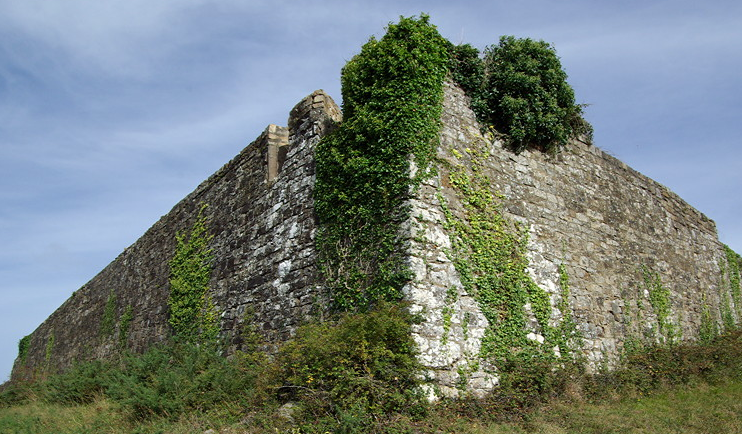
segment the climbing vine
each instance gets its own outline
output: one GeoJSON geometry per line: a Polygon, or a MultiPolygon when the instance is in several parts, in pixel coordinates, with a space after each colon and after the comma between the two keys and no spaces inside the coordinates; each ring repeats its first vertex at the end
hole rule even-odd
{"type": "Polygon", "coordinates": [[[343,115],[344,121],[338,129],[319,143],[316,153],[315,209],[320,222],[316,242],[320,256],[321,273],[337,310],[366,310],[383,300],[395,301],[400,299],[402,286],[410,280],[410,275],[398,236],[401,223],[409,217],[409,211],[404,204],[409,195],[429,173],[438,142],[443,91],[442,84],[447,71],[448,54],[447,43],[425,16],[418,18],[401,18],[398,24],[390,24],[385,35],[379,41],[372,37],[357,55],[346,64],[342,71],[343,115]],[[410,171],[410,157],[416,169],[410,171]]]}
{"type": "Polygon", "coordinates": [[[642,272],[644,288],[649,295],[649,300],[657,319],[658,334],[667,342],[673,342],[677,337],[677,332],[676,327],[670,320],[671,307],[670,304],[670,298],[671,294],[669,288],[665,287],[662,282],[658,273],[646,266],[642,266],[642,272]]]}
{"type": "Polygon", "coordinates": [[[717,324],[712,315],[711,308],[708,303],[705,292],[702,296],[701,307],[701,314],[699,334],[699,341],[706,343],[711,342],[719,333],[719,329],[717,324]]]}
{"type": "Polygon", "coordinates": [[[730,295],[735,307],[737,318],[742,318],[742,293],[740,281],[740,269],[742,266],[742,257],[731,249],[728,245],[723,245],[724,249],[727,266],[725,268],[726,270],[728,286],[730,295]]]}
{"type": "Polygon", "coordinates": [[[18,347],[18,357],[22,364],[24,363],[27,357],[30,344],[31,335],[27,335],[19,340],[18,347]]]}
{"type": "Polygon", "coordinates": [[[108,298],[107,298],[103,314],[101,318],[100,335],[105,337],[110,336],[114,333],[115,325],[116,301],[116,297],[113,291],[110,291],[108,298]]]}
{"type": "Polygon", "coordinates": [[[119,323],[119,328],[118,341],[120,349],[126,349],[130,325],[133,318],[133,308],[129,304],[120,318],[119,323]]]}
{"type": "Polygon", "coordinates": [[[208,245],[212,238],[207,229],[207,219],[204,212],[208,205],[203,204],[193,226],[188,233],[180,232],[176,235],[176,247],[174,255],[170,262],[170,295],[168,300],[169,312],[169,322],[175,335],[187,341],[208,343],[215,342],[219,331],[215,309],[208,291],[208,285],[212,270],[212,250],[208,245]]]}
{"type": "Polygon", "coordinates": [[[561,320],[555,330],[554,339],[560,350],[561,356],[571,356],[573,351],[581,346],[581,336],[578,330],[569,302],[571,292],[568,273],[564,264],[559,264],[558,269],[560,294],[560,298],[556,306],[561,315],[561,320]]]}
{"type": "Polygon", "coordinates": [[[441,343],[444,347],[448,341],[449,333],[451,328],[454,310],[454,303],[458,300],[458,295],[457,291],[455,287],[450,287],[447,291],[444,300],[444,307],[442,308],[443,330],[443,334],[441,339],[441,343]]]}
{"type": "MultiPolygon", "coordinates": [[[[512,361],[519,358],[538,356],[552,359],[554,353],[550,351],[556,343],[566,344],[566,339],[556,339],[560,332],[549,325],[551,307],[549,295],[532,280],[527,272],[528,260],[526,254],[528,235],[525,229],[517,223],[505,218],[501,208],[501,197],[494,193],[489,179],[482,170],[483,159],[487,158],[487,151],[481,146],[472,146],[466,149],[466,157],[458,152],[451,152],[460,160],[466,158],[468,163],[449,164],[449,182],[456,191],[465,211],[464,218],[455,217],[442,194],[438,196],[445,215],[445,227],[451,235],[452,242],[451,257],[467,292],[473,295],[490,324],[482,342],[482,356],[494,360],[496,365],[503,366],[501,362],[512,361]],[[533,314],[538,324],[538,333],[544,336],[546,345],[541,345],[536,341],[528,338],[528,316],[533,314]]],[[[565,314],[569,308],[564,305],[565,314]]]]}

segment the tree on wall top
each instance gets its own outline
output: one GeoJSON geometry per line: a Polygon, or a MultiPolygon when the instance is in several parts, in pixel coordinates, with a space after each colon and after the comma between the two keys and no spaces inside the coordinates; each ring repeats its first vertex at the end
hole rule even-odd
{"type": "Polygon", "coordinates": [[[452,48],[453,77],[472,98],[472,106],[481,122],[489,124],[506,135],[509,146],[517,153],[529,148],[535,148],[547,152],[557,152],[572,138],[583,135],[591,141],[592,129],[588,123],[582,119],[582,107],[575,103],[573,90],[566,80],[567,76],[553,47],[544,41],[535,41],[529,38],[521,39],[510,36],[502,36],[498,45],[488,47],[484,53],[484,59],[480,60],[476,49],[467,45],[452,48]]]}

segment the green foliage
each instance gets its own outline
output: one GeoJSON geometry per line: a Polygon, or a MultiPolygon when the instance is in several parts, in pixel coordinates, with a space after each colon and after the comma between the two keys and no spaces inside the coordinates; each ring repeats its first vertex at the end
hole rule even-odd
{"type": "MultiPolygon", "coordinates": [[[[492,192],[491,182],[482,169],[483,159],[487,158],[486,151],[473,145],[466,149],[468,162],[450,166],[449,180],[456,190],[465,210],[465,216],[459,219],[449,210],[445,199],[439,195],[446,219],[445,225],[452,238],[452,259],[467,292],[473,295],[490,324],[482,342],[482,356],[490,358],[499,369],[512,360],[529,360],[535,358],[554,359],[553,347],[559,344],[562,351],[566,351],[567,336],[574,336],[574,331],[567,331],[575,324],[564,322],[564,328],[555,329],[549,325],[551,306],[548,294],[534,283],[527,272],[528,260],[526,255],[527,233],[523,227],[505,218],[501,211],[501,198],[492,192]],[[528,338],[526,305],[530,305],[531,312],[537,320],[539,327],[536,331],[546,338],[543,346],[528,338]]],[[[569,306],[563,306],[566,314],[569,306]]],[[[564,315],[565,320],[572,315],[564,315]]]]}
{"type": "Polygon", "coordinates": [[[110,382],[113,366],[111,362],[96,360],[76,364],[64,373],[52,376],[38,387],[38,392],[41,397],[48,402],[67,404],[82,404],[92,402],[103,394],[110,382]]]}
{"type": "Polygon", "coordinates": [[[116,299],[116,297],[113,291],[111,291],[107,299],[103,314],[101,318],[100,333],[101,336],[106,337],[113,335],[115,327],[116,299]]]}
{"type": "Polygon", "coordinates": [[[136,420],[158,415],[174,418],[188,411],[205,411],[238,399],[248,403],[252,396],[260,370],[243,369],[238,362],[233,363],[221,356],[215,351],[191,343],[184,342],[153,349],[141,356],[131,356],[124,359],[121,369],[116,370],[106,392],[110,397],[123,405],[136,420]]]}
{"type": "Polygon", "coordinates": [[[194,225],[188,233],[179,232],[176,236],[177,245],[173,257],[170,261],[170,295],[168,301],[169,311],[169,322],[176,336],[187,341],[196,342],[215,342],[219,331],[214,307],[208,292],[208,286],[212,270],[212,251],[208,246],[213,236],[207,232],[207,220],[204,212],[207,206],[203,204],[200,209],[194,225]]]}
{"type": "Polygon", "coordinates": [[[731,378],[742,379],[742,333],[736,331],[714,338],[700,346],[687,343],[670,346],[664,345],[649,346],[626,357],[621,366],[611,372],[605,372],[590,379],[594,386],[592,392],[604,396],[611,393],[621,393],[630,390],[646,393],[663,385],[679,385],[688,384],[698,380],[713,383],[724,382],[731,378]]]}
{"type": "Polygon", "coordinates": [[[486,93],[486,83],[484,62],[480,57],[480,53],[478,49],[468,44],[454,46],[452,43],[449,47],[450,59],[450,65],[449,67],[452,80],[461,87],[470,98],[470,106],[477,116],[479,121],[485,123],[490,123],[492,112],[485,97],[486,93]]]}
{"type": "Polygon", "coordinates": [[[701,320],[699,332],[699,341],[702,343],[710,343],[715,337],[719,335],[719,327],[712,315],[711,309],[706,300],[706,295],[704,292],[701,304],[701,320]]]}
{"type": "Polygon", "coordinates": [[[441,339],[441,343],[444,347],[448,341],[448,337],[450,330],[452,322],[454,310],[453,304],[457,301],[458,295],[457,291],[455,287],[450,287],[447,291],[444,300],[444,306],[442,310],[443,328],[443,335],[441,339]]]}
{"type": "Polygon", "coordinates": [[[670,302],[671,291],[662,284],[659,274],[643,265],[642,271],[644,286],[649,293],[649,300],[653,310],[657,318],[657,324],[659,333],[667,342],[671,343],[675,340],[677,331],[675,326],[670,320],[671,307],[670,302]]]}
{"type": "Polygon", "coordinates": [[[18,358],[22,364],[26,360],[28,353],[28,348],[29,350],[31,336],[27,335],[20,339],[18,345],[18,358]]]}
{"type": "Polygon", "coordinates": [[[480,59],[476,49],[467,45],[451,48],[452,76],[471,98],[473,109],[481,122],[492,126],[500,132],[506,134],[509,145],[516,153],[528,148],[535,148],[548,152],[557,152],[567,144],[570,139],[582,135],[592,140],[592,128],[582,117],[582,107],[574,102],[574,93],[553,47],[546,42],[502,36],[497,46],[489,46],[484,53],[484,59],[480,59]]]}
{"type": "MultiPolygon", "coordinates": [[[[414,400],[406,408],[393,394],[395,380],[393,371],[375,368],[389,362],[384,351],[373,351],[376,345],[360,346],[350,357],[360,369],[349,375],[329,374],[338,382],[313,391],[298,384],[309,379],[306,373],[293,377],[296,368],[278,366],[261,352],[239,353],[228,360],[201,346],[183,343],[152,349],[144,355],[129,355],[120,362],[86,362],[76,366],[68,373],[36,383],[7,384],[0,387],[0,432],[100,432],[175,433],[205,432],[211,428],[218,432],[355,433],[376,432],[380,433],[491,432],[493,422],[519,422],[524,429],[513,432],[531,432],[539,407],[551,411],[567,402],[581,409],[600,401],[618,405],[622,402],[632,402],[631,408],[647,409],[640,404],[658,391],[698,390],[708,396],[715,395],[716,387],[742,381],[742,332],[736,331],[716,338],[704,345],[650,347],[625,359],[615,370],[586,376],[572,365],[556,369],[544,359],[514,359],[505,367],[514,374],[503,377],[501,385],[483,399],[444,400],[434,407],[428,408],[414,400]],[[366,377],[384,378],[390,383],[377,388],[383,392],[377,399],[375,408],[389,408],[383,412],[365,405],[364,394],[340,393],[337,401],[329,402],[327,390],[354,390],[364,373],[366,377]],[[90,421],[68,428],[67,421],[86,417],[76,411],[88,408],[96,419],[117,422],[111,426],[90,421]],[[296,403],[291,420],[277,416],[276,408],[288,399],[296,403]],[[389,406],[380,402],[388,392],[396,404],[389,406]],[[34,413],[30,406],[43,407],[47,412],[34,413]],[[372,353],[382,360],[374,361],[366,357],[372,353]],[[293,387],[290,378],[297,378],[297,387],[293,387]],[[378,371],[386,372],[379,377],[372,374],[378,371]]],[[[350,332],[341,321],[335,326],[299,332],[304,336],[319,335],[287,351],[284,361],[293,361],[297,367],[304,361],[329,368],[344,361],[343,351],[335,351],[336,343],[350,332]],[[303,358],[301,348],[316,348],[303,358]],[[326,347],[327,359],[320,362],[322,350],[326,347]],[[336,336],[326,340],[323,331],[336,336]]],[[[400,332],[387,333],[385,338],[366,340],[392,342],[410,335],[400,332]]],[[[379,314],[383,323],[394,320],[403,310],[379,314]]],[[[685,418],[666,424],[668,432],[686,426],[685,418]]],[[[359,315],[348,315],[348,325],[365,323],[359,315]]],[[[732,417],[727,408],[714,407],[722,419],[732,417]]],[[[360,329],[379,330],[369,322],[360,329]]],[[[601,424],[599,429],[585,432],[603,432],[609,425],[601,424]]],[[[509,425],[501,432],[511,432],[517,426],[509,425]]],[[[656,410],[665,418],[667,408],[656,410]]],[[[740,395],[737,386],[732,397],[740,395]]]]}
{"type": "Polygon", "coordinates": [[[131,322],[133,318],[133,310],[131,305],[128,305],[124,312],[120,318],[119,323],[119,328],[118,341],[120,349],[126,349],[127,345],[128,335],[131,322]]]}
{"type": "Polygon", "coordinates": [[[264,377],[273,378],[265,374],[269,365],[266,355],[256,356],[239,353],[230,361],[213,350],[189,342],[177,342],[167,346],[155,347],[140,355],[127,354],[118,362],[97,360],[82,362],[75,365],[65,373],[51,376],[45,381],[27,387],[33,395],[49,403],[76,404],[90,403],[104,396],[118,403],[133,421],[157,417],[175,419],[188,412],[204,412],[232,403],[247,406],[258,402],[262,405],[269,404],[264,377]]]}
{"type": "Polygon", "coordinates": [[[726,270],[728,286],[730,295],[735,307],[737,318],[742,318],[742,292],[740,282],[740,271],[742,267],[742,257],[731,249],[728,245],[723,245],[727,264],[726,270]]]}
{"type": "Polygon", "coordinates": [[[408,218],[408,210],[402,205],[409,194],[429,172],[437,144],[442,96],[442,83],[447,71],[448,54],[445,41],[424,15],[420,18],[401,18],[398,24],[390,24],[385,35],[379,40],[371,38],[357,55],[347,63],[342,72],[343,111],[344,121],[338,129],[319,143],[316,154],[315,208],[320,224],[316,242],[320,254],[321,270],[333,301],[339,310],[365,310],[382,300],[393,301],[401,299],[400,289],[411,278],[398,237],[400,224],[408,218]],[[410,173],[410,155],[417,169],[416,173],[410,173]]]}
{"type": "Polygon", "coordinates": [[[390,412],[401,412],[406,413],[422,408],[421,396],[418,389],[420,382],[420,368],[410,330],[413,319],[404,305],[392,304],[381,304],[376,310],[367,313],[344,314],[335,322],[326,322],[307,324],[299,329],[295,338],[282,347],[277,357],[283,383],[281,390],[285,399],[301,401],[312,414],[318,417],[328,413],[340,416],[352,414],[377,417],[390,412]]]}

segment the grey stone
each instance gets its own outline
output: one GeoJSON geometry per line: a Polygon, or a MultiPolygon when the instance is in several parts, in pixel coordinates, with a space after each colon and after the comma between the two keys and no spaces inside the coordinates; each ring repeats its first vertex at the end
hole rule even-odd
{"type": "MultiPolygon", "coordinates": [[[[76,292],[31,334],[26,359],[16,361],[12,376],[15,380],[46,368],[62,371],[78,360],[112,357],[118,350],[118,333],[127,308],[133,315],[125,341],[127,348],[140,352],[168,338],[169,259],[174,254],[176,234],[191,227],[202,203],[206,203],[215,260],[210,293],[221,318],[221,339],[227,343],[227,355],[243,348],[242,331],[248,326],[260,331],[273,347],[292,336],[297,326],[327,298],[318,279],[313,193],[315,176],[314,150],[318,142],[341,121],[341,111],[325,92],[316,91],[297,104],[290,113],[287,128],[271,124],[258,138],[178,204],[96,276],[76,292]],[[116,331],[110,336],[100,334],[101,320],[110,293],[115,294],[116,331]]],[[[563,316],[556,307],[561,297],[558,268],[562,263],[568,271],[570,288],[569,307],[582,334],[583,353],[592,366],[616,361],[628,336],[641,336],[657,324],[643,282],[642,267],[655,271],[671,294],[671,320],[685,340],[697,338],[705,302],[719,325],[723,291],[719,284],[724,253],[713,222],[663,186],[646,177],[596,147],[575,140],[557,156],[529,150],[517,155],[504,148],[503,143],[483,134],[462,90],[446,83],[437,161],[458,164],[466,159],[467,149],[474,142],[489,150],[483,173],[491,179],[493,190],[504,195],[503,210],[529,230],[529,275],[551,296],[553,325],[563,316]],[[644,307],[642,317],[635,316],[641,303],[644,307]]],[[[464,372],[468,391],[479,395],[497,384],[496,368],[479,359],[481,341],[489,324],[471,293],[466,293],[450,256],[451,243],[439,197],[443,197],[451,213],[461,218],[467,212],[453,189],[444,163],[433,178],[426,180],[409,200],[411,215],[400,234],[414,278],[402,289],[414,312],[423,314],[424,321],[412,329],[427,374],[438,386],[427,389],[446,395],[457,395],[464,372]],[[456,293],[455,299],[446,299],[450,290],[456,293]]],[[[542,339],[531,317],[530,337],[539,343],[542,339]]]]}

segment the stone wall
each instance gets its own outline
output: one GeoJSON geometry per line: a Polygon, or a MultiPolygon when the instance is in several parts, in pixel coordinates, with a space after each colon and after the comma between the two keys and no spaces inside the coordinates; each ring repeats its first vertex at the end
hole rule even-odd
{"type": "Polygon", "coordinates": [[[221,316],[222,337],[228,342],[230,352],[240,348],[242,341],[242,326],[246,323],[262,332],[271,341],[284,340],[297,324],[311,312],[316,298],[316,275],[314,241],[315,221],[312,196],[314,181],[314,146],[341,118],[339,109],[329,96],[318,90],[300,102],[290,113],[288,128],[270,125],[261,136],[184,199],[109,265],[75,293],[30,335],[29,347],[25,360],[16,360],[12,378],[39,371],[64,369],[77,360],[109,357],[124,346],[135,351],[141,351],[171,335],[167,319],[169,287],[169,260],[174,254],[176,233],[191,229],[202,204],[207,204],[208,231],[215,236],[210,245],[214,254],[214,268],[210,285],[212,298],[221,316]],[[101,327],[105,316],[112,318],[112,328],[101,327]],[[127,310],[132,316],[127,327],[127,310]],[[106,305],[113,307],[113,311],[106,313],[106,305]]]}
{"type": "MultiPolygon", "coordinates": [[[[461,89],[446,84],[437,174],[423,183],[409,203],[412,213],[403,230],[414,278],[403,290],[413,309],[426,319],[412,330],[424,365],[437,386],[432,391],[451,396],[463,387],[480,394],[498,383],[492,368],[479,358],[481,342],[489,324],[473,295],[467,293],[451,259],[451,235],[446,230],[441,197],[454,215],[467,213],[451,184],[447,167],[464,165],[471,175],[470,147],[487,150],[482,169],[491,181],[493,190],[503,195],[503,214],[528,229],[529,275],[550,295],[553,322],[560,321],[560,265],[567,273],[570,284],[569,308],[582,336],[582,350],[592,366],[613,362],[631,339],[664,340],[650,298],[650,282],[670,290],[671,309],[668,319],[677,340],[697,338],[704,310],[712,313],[712,321],[719,325],[724,304],[738,313],[722,283],[723,246],[718,241],[714,223],[667,189],[598,149],[576,141],[558,156],[528,151],[515,155],[491,134],[483,135],[461,89]]],[[[271,342],[284,341],[315,308],[327,305],[318,281],[314,238],[316,223],[313,209],[314,145],[341,120],[340,111],[331,98],[318,90],[300,102],[291,112],[287,128],[270,125],[259,138],[189,195],[100,273],[78,291],[32,333],[26,359],[16,361],[13,378],[39,371],[63,369],[78,359],[110,357],[124,346],[139,352],[168,337],[169,260],[174,254],[176,233],[190,229],[204,203],[215,261],[210,285],[212,298],[221,317],[222,337],[231,353],[241,348],[245,324],[261,332],[271,342]]],[[[531,320],[532,338],[538,340],[538,329],[531,320]]]]}
{"type": "Polygon", "coordinates": [[[470,148],[486,149],[485,173],[491,181],[494,192],[503,194],[503,211],[509,219],[519,222],[529,230],[528,255],[531,263],[527,271],[539,286],[551,295],[552,321],[560,321],[559,265],[563,264],[571,284],[569,304],[583,339],[583,351],[591,366],[614,363],[628,339],[662,341],[645,277],[658,275],[662,286],[670,290],[670,318],[677,339],[697,339],[704,307],[711,312],[713,321],[719,325],[726,290],[720,286],[723,247],[718,240],[715,223],[667,189],[594,146],[575,141],[565,151],[555,156],[528,150],[516,156],[491,134],[483,135],[463,91],[449,84],[445,88],[444,109],[437,175],[425,183],[411,202],[413,216],[407,227],[411,254],[410,263],[416,279],[405,288],[415,310],[425,313],[426,321],[415,328],[415,336],[423,361],[443,394],[455,394],[463,373],[469,390],[485,390],[498,380],[476,369],[481,339],[488,324],[472,295],[466,293],[450,258],[451,239],[445,228],[445,217],[439,199],[443,197],[452,213],[462,215],[467,213],[448,180],[448,167],[464,165],[471,176],[470,148]]]}

